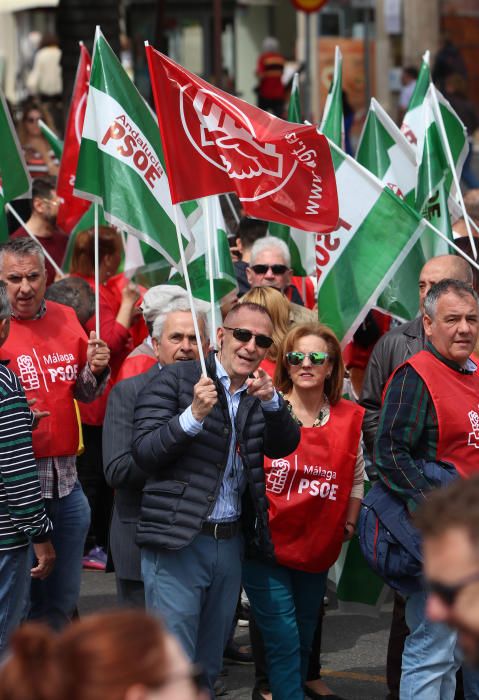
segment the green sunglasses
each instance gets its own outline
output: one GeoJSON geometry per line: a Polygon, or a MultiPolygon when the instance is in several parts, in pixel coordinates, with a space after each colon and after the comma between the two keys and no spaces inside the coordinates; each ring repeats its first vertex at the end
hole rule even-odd
{"type": "Polygon", "coordinates": [[[286,353],[286,359],[289,365],[296,366],[302,364],[305,358],[308,357],[312,365],[322,365],[329,357],[328,353],[324,352],[313,352],[305,353],[297,351],[293,351],[286,353]]]}

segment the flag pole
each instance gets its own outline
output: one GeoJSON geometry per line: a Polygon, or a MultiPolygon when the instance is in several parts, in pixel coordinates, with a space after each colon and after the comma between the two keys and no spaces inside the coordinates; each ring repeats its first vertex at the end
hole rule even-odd
{"type": "Polygon", "coordinates": [[[213,266],[212,235],[212,231],[211,227],[212,221],[211,209],[212,205],[211,197],[203,197],[202,200],[204,219],[204,226],[206,234],[206,249],[208,269],[208,275],[211,311],[210,326],[210,345],[216,349],[216,330],[217,326],[216,321],[216,310],[214,286],[213,266]]]}
{"type": "Polygon", "coordinates": [[[100,338],[100,319],[99,296],[99,283],[100,285],[99,276],[99,231],[98,208],[98,204],[95,200],[94,205],[94,264],[95,286],[95,326],[97,338],[100,338]]]}
{"type": "Polygon", "coordinates": [[[191,287],[182,240],[179,221],[178,208],[179,204],[174,204],[173,207],[178,244],[185,283],[188,299],[190,304],[193,322],[202,373],[205,378],[207,374],[203,349],[198,323],[197,315],[193,297],[191,287]]]}
{"type": "Polygon", "coordinates": [[[52,257],[44,247],[41,243],[40,239],[32,233],[29,229],[26,224],[8,201],[5,206],[8,210],[20,224],[27,233],[35,242],[39,244],[43,251],[45,257],[55,270],[56,274],[63,278],[65,275],[64,273],[52,257]]]}
{"type": "Polygon", "coordinates": [[[452,248],[460,255],[467,260],[472,267],[479,271],[479,263],[471,258],[463,251],[450,239],[438,229],[430,223],[427,219],[423,218],[422,221],[426,226],[444,240],[452,248]]]}
{"type": "Polygon", "coordinates": [[[470,227],[462,193],[453,158],[446,132],[438,100],[435,86],[431,82],[431,91],[436,119],[443,144],[452,174],[462,212],[466,225],[466,227],[474,258],[477,259],[477,250],[473,235],[470,227]]]}
{"type": "Polygon", "coordinates": [[[237,225],[238,223],[239,225],[240,219],[231,199],[231,194],[227,193],[223,196],[225,196],[226,200],[237,225]]]}

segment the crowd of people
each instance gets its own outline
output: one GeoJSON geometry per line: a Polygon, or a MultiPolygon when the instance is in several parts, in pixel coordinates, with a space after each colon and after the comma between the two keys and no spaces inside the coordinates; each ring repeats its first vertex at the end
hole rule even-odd
{"type": "MultiPolygon", "coordinates": [[[[39,130],[39,119],[48,120],[39,103],[25,107],[18,130],[33,182],[30,216],[0,247],[0,550],[0,699],[145,700],[215,698],[224,656],[254,663],[253,700],[297,700],[338,697],[321,676],[321,646],[327,576],[344,543],[355,537],[362,507],[366,475],[394,501],[424,540],[424,565],[411,590],[396,588],[387,662],[387,678],[390,700],[454,700],[457,672],[464,698],[479,698],[478,532],[479,378],[479,302],[473,269],[461,255],[443,255],[427,260],[418,279],[419,317],[390,328],[392,318],[373,310],[343,351],[333,331],[322,323],[311,280],[293,276],[289,246],[267,233],[267,222],[241,218],[231,250],[239,288],[221,303],[221,321],[210,338],[207,302],[190,302],[182,286],[163,284],[144,289],[119,272],[123,248],[120,234],[113,226],[100,225],[98,286],[96,290],[93,229],[79,232],[72,243],[56,223],[59,203],[53,179],[59,166],[39,130]],[[76,621],[82,567],[115,572],[119,610],[76,621]],[[242,587],[249,601],[251,647],[235,648],[234,633],[242,587]],[[96,323],[95,291],[99,300],[99,328],[96,323]]],[[[263,106],[280,112],[285,102],[277,80],[282,68],[277,44],[269,44],[258,68],[263,106]]],[[[474,220],[478,194],[473,189],[466,200],[474,220]]]]}

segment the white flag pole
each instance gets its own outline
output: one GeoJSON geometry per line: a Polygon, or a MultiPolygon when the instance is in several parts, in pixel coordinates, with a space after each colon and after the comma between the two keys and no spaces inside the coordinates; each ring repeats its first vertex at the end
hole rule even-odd
{"type": "Polygon", "coordinates": [[[5,206],[32,239],[40,245],[46,258],[55,270],[56,274],[63,278],[63,277],[67,276],[65,274],[41,243],[41,240],[32,233],[29,229],[26,224],[11,205],[8,201],[5,206]]]}
{"type": "Polygon", "coordinates": [[[174,204],[173,207],[175,220],[175,224],[184,279],[189,302],[190,304],[193,322],[198,349],[200,362],[203,376],[207,378],[207,374],[203,349],[196,311],[190,283],[185,255],[183,245],[179,221],[178,204],[174,204]]]}
{"type": "Polygon", "coordinates": [[[451,240],[437,228],[431,224],[428,220],[423,218],[422,221],[426,226],[444,240],[448,245],[469,262],[469,264],[477,270],[479,270],[479,266],[478,262],[474,260],[470,257],[463,251],[451,240]]]}
{"type": "Polygon", "coordinates": [[[94,204],[94,263],[95,285],[95,326],[97,338],[100,338],[100,319],[99,296],[99,232],[98,209],[98,205],[96,201],[94,204]]]}
{"type": "Polygon", "coordinates": [[[210,345],[216,349],[216,310],[214,286],[213,246],[212,235],[212,222],[213,218],[212,213],[213,202],[211,196],[202,197],[202,201],[204,220],[204,231],[206,234],[206,247],[210,300],[211,309],[210,314],[210,345]]]}
{"type": "Polygon", "coordinates": [[[475,259],[477,259],[477,251],[474,238],[470,227],[468,217],[463,198],[452,154],[446,132],[437,96],[436,89],[432,83],[430,87],[432,96],[435,115],[442,141],[449,164],[456,189],[457,195],[463,214],[469,239],[471,244],[472,251],[475,259]]]}

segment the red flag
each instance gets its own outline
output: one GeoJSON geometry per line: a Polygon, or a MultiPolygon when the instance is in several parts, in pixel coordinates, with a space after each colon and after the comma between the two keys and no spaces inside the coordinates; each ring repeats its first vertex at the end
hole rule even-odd
{"type": "Polygon", "coordinates": [[[328,143],[315,127],[286,122],[211,85],[149,46],[146,50],[156,109],[158,116],[172,200],[177,203],[215,194],[236,191],[247,215],[311,231],[329,232],[336,228],[338,219],[338,205],[335,176],[328,143]]]}
{"type": "Polygon", "coordinates": [[[91,58],[84,45],[80,43],[80,58],[77,70],[65,134],[64,147],[57,182],[57,194],[62,201],[57,216],[57,224],[66,232],[70,233],[83,215],[91,206],[91,202],[78,197],[73,194],[77,166],[88,92],[88,87],[91,65],[91,58]]]}

